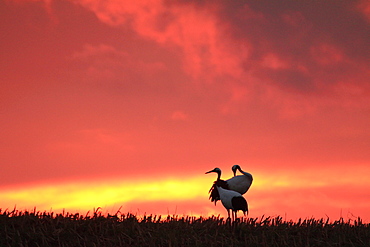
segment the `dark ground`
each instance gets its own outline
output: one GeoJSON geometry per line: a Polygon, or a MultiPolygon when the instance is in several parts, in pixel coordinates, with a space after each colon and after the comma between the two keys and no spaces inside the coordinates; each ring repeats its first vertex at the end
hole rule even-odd
{"type": "Polygon", "coordinates": [[[359,219],[351,220],[346,222],[342,219],[331,221],[327,219],[301,219],[296,222],[290,221],[283,221],[281,217],[245,218],[233,223],[217,216],[206,218],[170,216],[163,218],[155,216],[146,216],[140,219],[131,214],[102,215],[98,210],[91,215],[69,214],[57,214],[42,212],[0,211],[0,246],[107,246],[242,246],[352,246],[370,246],[370,224],[364,223],[359,219]]]}

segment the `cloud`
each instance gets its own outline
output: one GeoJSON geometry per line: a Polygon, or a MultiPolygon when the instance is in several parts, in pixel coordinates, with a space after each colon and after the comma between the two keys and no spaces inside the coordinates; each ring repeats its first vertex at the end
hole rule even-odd
{"type": "MultiPolygon", "coordinates": [[[[355,5],[348,2],[332,4],[318,3],[297,4],[291,0],[282,5],[276,5],[269,1],[253,2],[249,3],[222,1],[216,3],[206,2],[199,4],[190,1],[171,3],[157,0],[155,1],[138,1],[128,4],[121,4],[115,1],[81,1],[80,4],[93,11],[101,21],[117,27],[129,25],[140,35],[173,49],[180,48],[183,56],[183,69],[199,83],[204,83],[214,90],[218,88],[229,94],[231,98],[225,101],[220,111],[231,112],[229,100],[233,101],[235,106],[235,94],[230,92],[236,88],[253,93],[240,98],[239,104],[245,104],[245,97],[262,97],[269,100],[269,92],[273,86],[276,97],[274,101],[284,109],[287,101],[278,99],[289,97],[292,102],[297,93],[311,102],[318,99],[312,95],[336,97],[333,91],[337,85],[357,83],[361,88],[369,74],[364,58],[359,56],[366,53],[366,44],[369,40],[365,37],[366,24],[353,9],[355,5]],[[354,41],[361,45],[354,47],[350,41],[354,41]],[[343,33],[349,33],[344,37],[343,33]]],[[[313,105],[321,106],[320,100],[313,105]]],[[[301,107],[298,111],[304,112],[305,107],[301,107]]],[[[367,93],[359,97],[366,97],[367,93]]]]}
{"type": "MultiPolygon", "coordinates": [[[[290,114],[295,117],[313,114],[312,107],[320,108],[324,106],[326,101],[322,101],[321,97],[330,98],[333,103],[340,92],[342,100],[335,102],[340,106],[352,105],[352,95],[338,89],[345,85],[356,85],[363,90],[356,97],[364,99],[368,96],[369,92],[366,82],[370,75],[365,55],[369,41],[366,31],[368,24],[362,13],[365,8],[359,9],[365,3],[361,2],[320,3],[316,2],[298,4],[293,1],[287,1],[281,5],[268,1],[251,2],[235,1],[202,2],[188,1],[168,2],[160,0],[137,1],[123,4],[118,1],[107,1],[83,0],[71,2],[93,12],[101,22],[122,31],[131,29],[142,38],[155,43],[168,52],[177,55],[182,63],[182,71],[175,71],[190,75],[192,86],[200,85],[209,94],[213,94],[220,102],[218,106],[219,111],[225,114],[235,114],[255,100],[261,100],[267,105],[274,105],[274,109],[281,111],[281,116],[286,116],[285,108],[296,108],[296,94],[300,95],[303,101],[312,102],[311,107],[304,105],[296,109],[302,114],[290,114]],[[240,93],[235,98],[235,88],[245,93],[240,93]],[[275,96],[271,97],[271,90],[275,96]]],[[[88,81],[118,81],[122,80],[143,82],[149,78],[141,78],[145,74],[164,76],[171,70],[169,60],[148,63],[133,57],[133,52],[102,43],[98,45],[85,44],[83,51],[76,52],[74,56],[82,55],[85,51],[96,52],[87,69],[88,81]],[[140,71],[144,72],[137,74],[132,71],[140,71]]]]}
{"type": "Polygon", "coordinates": [[[109,130],[99,129],[83,129],[74,134],[74,136],[65,141],[61,141],[49,144],[48,148],[53,152],[62,152],[61,156],[71,155],[75,154],[75,158],[78,156],[84,156],[84,160],[92,153],[97,155],[100,153],[105,153],[104,157],[105,156],[110,153],[110,155],[119,152],[119,153],[128,152],[135,152],[136,148],[128,133],[109,133],[109,130]]]}
{"type": "Polygon", "coordinates": [[[163,45],[168,45],[175,48],[180,46],[184,59],[184,69],[195,78],[209,79],[203,75],[206,73],[211,75],[215,73],[221,74],[226,73],[231,75],[240,74],[240,65],[238,62],[244,51],[238,48],[238,56],[234,53],[236,50],[228,41],[222,39],[222,31],[224,28],[214,15],[212,6],[207,6],[207,8],[198,8],[192,4],[179,4],[175,3],[169,4],[163,1],[138,1],[128,4],[124,4],[114,1],[105,1],[104,3],[96,1],[81,1],[80,4],[94,11],[100,20],[108,24],[116,26],[131,25],[135,31],[144,37],[154,40],[163,45]]]}
{"type": "Polygon", "coordinates": [[[104,44],[95,45],[85,44],[82,49],[83,50],[77,51],[71,55],[71,59],[81,64],[88,66],[84,72],[87,72],[88,77],[84,80],[89,81],[104,81],[104,83],[114,83],[114,82],[122,84],[133,83],[144,84],[148,80],[144,78],[146,77],[150,78],[157,74],[167,70],[166,66],[160,62],[156,62],[148,63],[134,57],[129,53],[123,50],[119,50],[112,46],[104,44]]]}
{"type": "Polygon", "coordinates": [[[189,118],[187,114],[182,111],[176,111],[172,113],[171,118],[172,120],[179,121],[184,121],[188,119],[189,118]]]}

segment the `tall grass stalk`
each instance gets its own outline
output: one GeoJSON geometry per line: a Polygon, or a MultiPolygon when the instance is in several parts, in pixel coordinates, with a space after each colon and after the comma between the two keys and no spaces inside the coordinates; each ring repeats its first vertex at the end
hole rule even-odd
{"type": "Polygon", "coordinates": [[[333,221],[326,219],[316,219],[312,218],[286,221],[281,217],[240,218],[234,223],[219,216],[203,217],[169,215],[165,217],[153,215],[145,215],[141,217],[128,213],[103,214],[99,208],[85,214],[63,212],[59,213],[36,211],[0,210],[0,246],[208,246],[340,246],[370,246],[370,224],[362,222],[360,218],[345,221],[343,218],[333,221]]]}

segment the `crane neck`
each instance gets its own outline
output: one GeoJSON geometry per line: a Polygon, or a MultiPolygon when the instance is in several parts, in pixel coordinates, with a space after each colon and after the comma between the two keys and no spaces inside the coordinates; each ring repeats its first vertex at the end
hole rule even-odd
{"type": "Polygon", "coordinates": [[[221,179],[220,180],[221,176],[221,171],[219,170],[217,171],[216,171],[218,175],[217,177],[217,181],[220,181],[221,179]]]}
{"type": "Polygon", "coordinates": [[[251,174],[242,170],[241,170],[240,166],[238,169],[240,173],[241,173],[246,176],[251,178],[252,180],[253,178],[251,174]]]}

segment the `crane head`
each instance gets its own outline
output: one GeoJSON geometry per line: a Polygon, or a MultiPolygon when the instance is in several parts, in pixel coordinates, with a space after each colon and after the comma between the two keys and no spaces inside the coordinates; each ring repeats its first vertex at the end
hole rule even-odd
{"type": "Polygon", "coordinates": [[[220,169],[216,167],[215,169],[214,167],[214,169],[207,172],[204,174],[207,174],[213,172],[217,172],[215,173],[221,174],[221,169],[220,169]]]}
{"type": "Polygon", "coordinates": [[[232,170],[234,174],[235,177],[236,175],[236,171],[239,169],[241,169],[239,165],[233,165],[232,170]]]}

